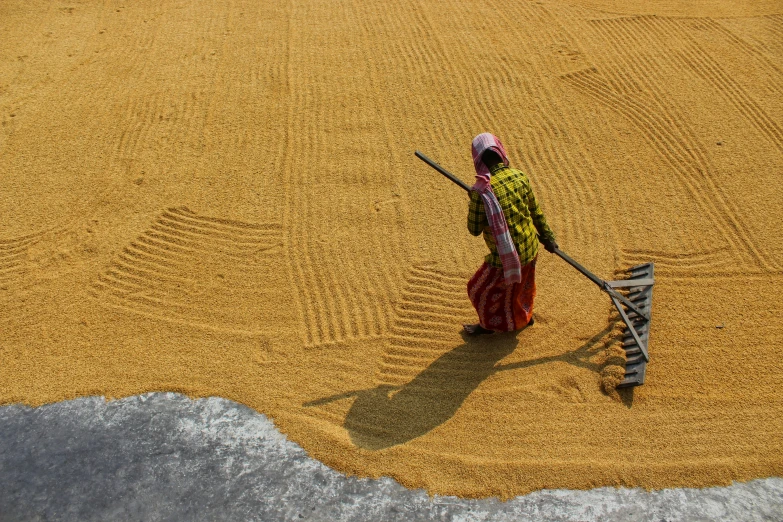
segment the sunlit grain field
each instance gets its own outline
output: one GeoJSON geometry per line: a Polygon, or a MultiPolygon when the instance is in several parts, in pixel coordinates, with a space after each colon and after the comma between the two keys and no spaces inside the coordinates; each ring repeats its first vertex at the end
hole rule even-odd
{"type": "Polygon", "coordinates": [[[379,1],[145,1],[1,2],[0,18],[0,403],[41,404],[90,394],[115,398],[158,389],[234,399],[268,415],[287,436],[334,469],[361,476],[392,476],[407,486],[464,497],[512,496],[543,488],[707,486],[783,474],[783,328],[781,324],[783,264],[783,3],[645,2],[631,8],[618,1],[379,1]],[[502,138],[513,165],[527,173],[562,249],[607,280],[638,263],[655,262],[656,282],[646,383],[619,393],[600,385],[619,326],[608,297],[564,262],[543,251],[539,256],[535,326],[516,334],[465,341],[459,327],[475,317],[464,288],[487,248],[466,232],[466,194],[413,156],[419,149],[468,182],[472,181],[471,138],[486,130],[502,138]]]}

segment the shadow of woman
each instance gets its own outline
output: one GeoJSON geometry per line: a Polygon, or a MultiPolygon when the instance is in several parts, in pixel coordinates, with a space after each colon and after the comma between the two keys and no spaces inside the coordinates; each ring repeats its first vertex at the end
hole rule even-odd
{"type": "Polygon", "coordinates": [[[353,443],[359,447],[370,450],[380,450],[410,441],[425,434],[452,418],[468,396],[487,378],[495,372],[521,368],[558,361],[589,369],[598,372],[600,368],[589,362],[593,348],[601,338],[609,333],[614,326],[610,326],[591,339],[577,350],[560,355],[504,365],[496,364],[514,351],[518,344],[516,337],[520,332],[479,337],[463,344],[442,355],[409,382],[402,386],[382,385],[368,389],[351,391],[305,403],[305,407],[317,406],[345,398],[356,397],[344,420],[344,425],[353,443]]]}
{"type": "Polygon", "coordinates": [[[403,387],[382,386],[360,393],[347,414],[344,424],[354,444],[365,449],[379,450],[415,439],[442,424],[452,417],[470,394],[488,377],[494,372],[496,363],[513,352],[519,342],[513,333],[475,339],[465,343],[442,355],[403,387]]]}

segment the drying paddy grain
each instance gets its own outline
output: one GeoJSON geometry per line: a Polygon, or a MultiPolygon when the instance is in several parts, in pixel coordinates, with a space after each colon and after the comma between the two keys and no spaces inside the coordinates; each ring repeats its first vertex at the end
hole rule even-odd
{"type": "Polygon", "coordinates": [[[234,399],[268,415],[313,456],[344,473],[390,477],[432,493],[505,498],[542,488],[707,486],[783,474],[783,329],[781,325],[783,269],[783,5],[779,2],[644,2],[632,8],[614,0],[472,1],[365,0],[254,2],[24,2],[16,0],[0,4],[0,402],[37,405],[85,395],[120,397],[158,389],[234,399]],[[562,249],[603,277],[638,263],[655,262],[656,284],[647,382],[637,390],[615,390],[624,363],[609,299],[573,269],[545,252],[539,258],[536,325],[519,333],[464,341],[459,325],[474,318],[464,286],[484,255],[483,241],[467,235],[465,194],[412,156],[419,148],[467,181],[471,180],[470,139],[485,130],[503,138],[513,164],[527,172],[562,249]]]}

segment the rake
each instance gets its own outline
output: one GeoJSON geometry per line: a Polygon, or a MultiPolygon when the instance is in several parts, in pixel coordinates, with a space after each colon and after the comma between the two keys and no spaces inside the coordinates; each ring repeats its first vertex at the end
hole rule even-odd
{"type": "MultiPolygon", "coordinates": [[[[652,291],[654,283],[654,263],[648,263],[635,266],[626,271],[629,275],[629,279],[608,281],[601,279],[558,248],[553,252],[581,273],[608,295],[626,326],[623,333],[623,348],[626,354],[626,363],[624,380],[616,387],[621,388],[642,385],[645,379],[646,367],[649,357],[648,350],[649,332],[651,317],[652,291]],[[625,296],[618,289],[625,290],[625,296]]],[[[468,185],[417,150],[415,155],[469,193],[471,189],[468,185]]]]}

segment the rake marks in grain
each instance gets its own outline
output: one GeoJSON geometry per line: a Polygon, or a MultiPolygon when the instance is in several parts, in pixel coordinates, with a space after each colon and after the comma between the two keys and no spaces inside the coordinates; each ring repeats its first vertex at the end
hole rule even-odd
{"type": "MultiPolygon", "coordinates": [[[[651,262],[655,263],[655,271],[657,276],[669,279],[719,276],[731,273],[735,264],[728,253],[726,248],[696,253],[664,252],[646,249],[620,250],[619,266],[629,267],[651,262]]],[[[747,269],[742,273],[750,273],[747,269]]]]}
{"type": "Polygon", "coordinates": [[[778,37],[783,38],[783,14],[776,15],[769,15],[766,17],[771,23],[769,25],[769,29],[774,35],[778,37]]]}
{"type": "Polygon", "coordinates": [[[425,265],[413,266],[409,271],[405,287],[400,296],[396,309],[396,318],[391,330],[390,340],[382,359],[375,379],[381,385],[397,386],[408,382],[428,366],[433,360],[458,345],[461,339],[458,335],[461,323],[469,318],[472,309],[466,295],[466,277],[461,274],[446,273],[425,265]]]}
{"type": "MultiPolygon", "coordinates": [[[[291,62],[288,70],[290,86],[313,85],[309,90],[293,89],[290,100],[296,111],[288,110],[289,142],[286,157],[287,184],[302,188],[287,195],[286,226],[290,247],[287,251],[298,299],[305,345],[311,347],[381,337],[388,331],[394,294],[403,275],[399,268],[400,245],[398,205],[390,205],[376,215],[365,211],[397,192],[399,173],[388,167],[400,158],[395,151],[393,127],[387,107],[368,102],[373,97],[353,96],[355,92],[383,93],[383,69],[378,67],[363,43],[377,28],[363,22],[351,25],[347,40],[332,40],[332,33],[324,34],[305,24],[293,24],[291,38],[291,62]],[[388,164],[377,169],[345,162],[345,151],[340,136],[351,136],[358,132],[380,156],[389,158],[388,164]],[[324,45],[343,46],[347,61],[335,67],[296,60],[309,56],[305,50],[324,45]],[[345,198],[341,184],[362,183],[368,190],[355,198],[345,198]],[[356,117],[347,119],[340,115],[347,103],[356,117]],[[319,186],[312,181],[315,173],[331,181],[319,186]],[[357,222],[346,228],[346,215],[357,222]]],[[[343,13],[347,19],[363,20],[376,16],[369,6],[348,2],[343,13]]],[[[293,21],[309,16],[301,5],[293,13],[293,21]]],[[[396,8],[383,6],[383,10],[394,14],[396,8]]],[[[346,21],[342,19],[334,21],[336,29],[346,21]]]]}
{"type": "Polygon", "coordinates": [[[633,76],[641,87],[639,92],[614,93],[612,109],[620,112],[639,126],[647,139],[679,174],[677,181],[684,185],[715,226],[747,266],[775,270],[780,267],[776,259],[763,249],[760,242],[752,237],[743,219],[744,213],[716,181],[715,169],[697,135],[686,122],[679,108],[670,103],[664,91],[654,80],[664,70],[684,64],[699,68],[720,92],[727,88],[737,107],[743,107],[746,115],[751,114],[756,126],[773,139],[783,143],[783,135],[778,127],[739,86],[718,65],[676,22],[651,16],[596,20],[589,22],[614,49],[609,58],[611,70],[603,74],[609,77],[633,76]],[[646,49],[666,49],[670,52],[650,54],[646,49]],[[719,79],[724,83],[717,85],[719,79]]]}
{"type": "Polygon", "coordinates": [[[36,241],[30,236],[21,238],[5,240],[0,241],[0,284],[4,284],[19,276],[23,269],[24,261],[28,247],[36,241]]]}
{"type": "MultiPolygon", "coordinates": [[[[762,252],[749,237],[740,214],[715,183],[712,168],[703,149],[683,120],[674,110],[663,105],[662,96],[651,86],[645,86],[649,95],[616,92],[594,66],[587,69],[562,76],[564,80],[626,118],[639,128],[646,140],[678,174],[677,179],[697,204],[733,250],[735,255],[749,266],[758,266],[768,269],[777,265],[766,253],[762,252]]],[[[629,70],[634,71],[637,66],[627,64],[629,70]]]]}
{"type": "Polygon", "coordinates": [[[253,289],[244,288],[248,274],[257,269],[260,263],[267,262],[282,252],[282,231],[280,225],[274,223],[254,224],[199,215],[185,208],[172,208],[163,212],[142,234],[123,249],[92,285],[91,295],[106,303],[124,309],[161,319],[171,320],[213,329],[253,333],[255,326],[243,312],[245,303],[244,299],[253,289]]]}
{"type": "MultiPolygon", "coordinates": [[[[758,48],[736,34],[724,25],[713,19],[707,18],[701,18],[698,22],[715,34],[719,34],[726,42],[732,48],[740,51],[757,63],[759,71],[765,70],[768,75],[773,79],[768,86],[771,90],[779,93],[783,93],[783,86],[781,80],[783,76],[783,68],[771,60],[768,54],[758,49],[758,48]]],[[[765,18],[775,24],[774,20],[775,16],[765,18]]],[[[782,27],[779,34],[783,37],[783,28],[782,27]]],[[[768,28],[774,34],[775,28],[768,28]]],[[[783,38],[779,39],[783,43],[783,38]]]]}
{"type": "Polygon", "coordinates": [[[9,285],[17,283],[24,278],[28,259],[28,250],[41,240],[45,233],[45,231],[12,238],[0,240],[0,287],[7,288],[9,285]]]}
{"type": "Polygon", "coordinates": [[[646,31],[657,36],[660,45],[675,41],[679,43],[677,47],[671,46],[671,52],[667,55],[691,70],[698,76],[709,83],[737,109],[739,113],[771,141],[779,150],[783,151],[783,130],[733,77],[719,65],[715,59],[706,52],[702,48],[692,35],[695,29],[706,30],[712,26],[702,24],[701,20],[683,22],[667,18],[640,17],[628,19],[623,23],[628,25],[628,31],[636,33],[646,31]]]}

